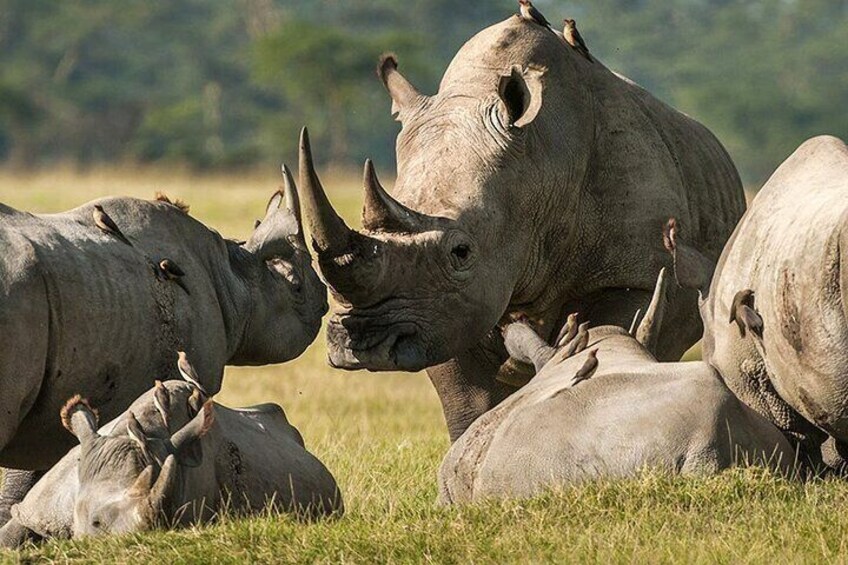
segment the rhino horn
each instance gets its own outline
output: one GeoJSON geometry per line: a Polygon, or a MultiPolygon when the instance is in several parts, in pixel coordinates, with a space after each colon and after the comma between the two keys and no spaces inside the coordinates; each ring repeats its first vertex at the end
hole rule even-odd
{"type": "Polygon", "coordinates": [[[393,198],[382,186],[375,171],[372,161],[368,159],[365,164],[363,182],[365,195],[362,222],[363,228],[370,231],[390,231],[412,233],[423,230],[427,223],[427,217],[408,208],[393,198]]]}
{"type": "Polygon", "coordinates": [[[303,191],[302,200],[303,211],[310,229],[314,245],[319,254],[344,251],[348,246],[354,233],[334,210],[328,199],[314,168],[312,153],[307,129],[305,127],[301,133],[300,141],[299,170],[301,187],[303,191]]]}
{"type": "MultiPolygon", "coordinates": [[[[149,488],[147,495],[150,507],[154,514],[153,519],[157,518],[163,512],[164,500],[173,489],[175,483],[177,467],[177,463],[175,455],[171,454],[165,460],[155,481],[149,488]]],[[[142,476],[138,478],[137,483],[142,480],[142,476]]]]}

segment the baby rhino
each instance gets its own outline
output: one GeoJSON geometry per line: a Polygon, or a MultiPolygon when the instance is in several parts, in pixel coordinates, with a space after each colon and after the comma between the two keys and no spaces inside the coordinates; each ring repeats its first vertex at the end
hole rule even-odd
{"type": "Polygon", "coordinates": [[[32,538],[65,537],[136,532],[161,527],[177,527],[208,521],[222,510],[243,514],[257,513],[268,508],[295,513],[297,517],[314,518],[344,511],[336,482],[324,465],[305,449],[301,435],[288,422],[281,408],[273,403],[245,409],[229,409],[208,399],[199,389],[186,382],[172,381],[161,383],[138,399],[123,415],[97,432],[97,412],[81,397],[72,398],[61,411],[63,424],[81,443],[42,478],[22,502],[12,508],[13,519],[6,527],[26,528],[32,538]]]}

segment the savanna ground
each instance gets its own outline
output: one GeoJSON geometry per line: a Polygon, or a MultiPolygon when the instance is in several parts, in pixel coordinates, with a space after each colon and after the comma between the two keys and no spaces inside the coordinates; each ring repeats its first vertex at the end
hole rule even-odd
{"type": "MultiPolygon", "coordinates": [[[[534,562],[847,562],[848,516],[848,484],[831,481],[794,484],[758,471],[734,471],[712,479],[673,479],[647,474],[637,480],[565,489],[533,501],[494,503],[459,510],[436,506],[436,471],[448,444],[438,400],[425,375],[344,373],[330,369],[325,361],[322,337],[302,357],[285,365],[263,368],[229,368],[219,402],[235,406],[270,401],[279,402],[305,437],[308,447],[335,473],[345,497],[348,512],[342,520],[305,525],[277,515],[242,521],[226,517],[213,527],[95,540],[54,542],[0,555],[4,561],[179,562],[534,562]]],[[[127,170],[58,170],[27,174],[0,172],[0,201],[21,209],[44,212],[64,210],[100,196],[122,194],[149,198],[157,189],[189,201],[193,215],[228,236],[244,238],[278,182],[274,173],[205,177],[182,172],[127,170]]],[[[355,226],[361,201],[357,181],[328,177],[324,180],[335,204],[355,226]]]]}

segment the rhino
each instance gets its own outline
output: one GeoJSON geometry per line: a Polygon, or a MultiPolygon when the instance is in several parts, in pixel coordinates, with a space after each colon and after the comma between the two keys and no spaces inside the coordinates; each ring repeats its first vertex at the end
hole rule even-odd
{"type": "MultiPolygon", "coordinates": [[[[397,179],[391,196],[380,183],[370,160],[365,164],[362,230],[351,230],[333,208],[314,170],[308,136],[301,140],[301,201],[322,274],[338,304],[326,328],[330,364],[341,369],[427,371],[442,401],[450,437],[454,440],[476,419],[527,382],[534,372],[528,365],[510,362],[496,325],[512,312],[523,311],[547,341],[572,310],[596,325],[627,325],[634,310],[651,296],[655,274],[670,262],[655,235],[670,215],[690,230],[692,245],[715,262],[746,205],[738,173],[723,146],[704,126],[667,106],[629,80],[583,58],[550,31],[516,16],[482,31],[461,48],[446,71],[437,94],[425,97],[401,74],[395,56],[384,55],[377,70],[392,100],[392,111],[402,125],[397,141],[397,179]]],[[[702,335],[695,291],[675,288],[669,295],[668,324],[658,337],[658,357],[675,360],[702,335]]]]}
{"type": "Polygon", "coordinates": [[[779,167],[757,195],[731,237],[711,278],[694,278],[688,283],[702,292],[701,308],[707,329],[703,346],[704,359],[718,370],[731,390],[742,400],[773,423],[802,447],[802,461],[812,468],[843,467],[848,445],[848,332],[846,321],[845,276],[842,267],[843,253],[848,247],[848,148],[843,141],[828,135],[807,140],[779,167]],[[762,335],[749,331],[743,336],[730,314],[735,296],[752,290],[752,308],[762,321],[762,335]]]}
{"type": "Polygon", "coordinates": [[[569,343],[557,350],[521,322],[508,325],[504,332],[509,352],[542,368],[530,383],[473,423],[448,451],[439,470],[439,502],[446,504],[460,504],[495,498],[527,498],[558,487],[600,479],[626,479],[646,470],[685,475],[710,475],[735,465],[763,465],[789,477],[795,473],[796,455],[790,443],[772,423],[735,397],[716,370],[705,362],[658,362],[652,351],[652,338],[662,325],[667,285],[662,270],[651,307],[635,332],[613,325],[590,327],[585,348],[569,355],[569,343]],[[587,381],[575,379],[591,355],[597,355],[597,367],[587,381]]]}
{"type": "Polygon", "coordinates": [[[228,240],[188,215],[186,207],[163,196],[153,201],[119,197],[101,199],[64,213],[35,215],[0,205],[0,320],[0,391],[0,464],[5,468],[0,506],[0,525],[8,519],[8,507],[20,500],[41,472],[53,466],[74,444],[73,437],[63,432],[56,415],[68,398],[81,393],[97,406],[104,421],[115,418],[156,379],[178,378],[175,350],[184,350],[191,356],[209,394],[219,391],[225,365],[260,365],[295,359],[315,339],[327,308],[326,289],[313,269],[301,226],[297,190],[288,170],[282,188],[270,200],[263,220],[244,244],[228,240]],[[100,206],[129,241],[125,242],[97,228],[92,217],[96,206],[100,206]],[[158,265],[166,259],[185,275],[177,281],[165,276],[158,265]]]}
{"type": "Polygon", "coordinates": [[[204,397],[192,384],[170,380],[145,393],[131,405],[127,412],[98,430],[96,411],[77,395],[62,410],[62,420],[80,443],[47,472],[20,503],[12,507],[12,520],[5,529],[24,528],[29,539],[65,538],[146,531],[158,527],[177,527],[207,522],[223,510],[240,515],[254,514],[269,509],[293,513],[297,518],[310,519],[344,513],[344,505],[335,479],[321,462],[305,449],[302,436],[287,420],[281,406],[270,404],[233,410],[204,397]]]}

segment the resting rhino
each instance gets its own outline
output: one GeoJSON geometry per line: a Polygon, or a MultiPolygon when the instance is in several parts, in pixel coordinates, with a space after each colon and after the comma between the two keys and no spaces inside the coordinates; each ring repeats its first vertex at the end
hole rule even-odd
{"type": "Polygon", "coordinates": [[[326,290],[312,268],[300,223],[296,189],[288,174],[284,189],[270,200],[264,220],[243,245],[225,239],[170,202],[119,198],[102,199],[61,214],[33,215],[0,205],[0,352],[0,465],[26,471],[5,471],[0,502],[0,525],[7,520],[9,506],[20,500],[37,477],[31,470],[46,470],[74,445],[73,438],[61,430],[56,415],[68,397],[82,393],[98,406],[104,420],[116,417],[157,378],[176,377],[176,350],[186,350],[194,361],[207,392],[218,392],[225,365],[256,365],[282,362],[297,357],[315,338],[327,308],[326,290]],[[132,244],[128,245],[96,228],[92,218],[93,205],[100,204],[132,244]],[[186,272],[181,282],[188,291],[157,274],[156,265],[166,257],[186,272]]]}
{"type": "MultiPolygon", "coordinates": [[[[588,349],[567,358],[549,346],[533,331],[516,324],[506,327],[507,345],[510,352],[544,367],[529,384],[473,423],[449,450],[439,470],[440,502],[456,504],[491,498],[525,498],[560,486],[592,480],[629,477],[647,469],[676,474],[713,474],[734,465],[766,465],[786,475],[794,471],[795,452],[777,428],[734,396],[714,368],[703,362],[660,363],[642,343],[620,326],[602,326],[589,329],[588,349]],[[591,378],[575,384],[575,376],[583,367],[592,349],[597,351],[598,366],[591,378]]],[[[646,337],[652,332],[645,324],[661,324],[661,317],[650,316],[637,334],[646,337]]],[[[660,282],[656,296],[662,298],[667,293],[660,282]]]]}
{"type": "Polygon", "coordinates": [[[186,382],[170,381],[158,384],[167,397],[168,426],[154,403],[155,389],[144,393],[124,414],[97,431],[95,414],[84,400],[74,397],[63,410],[63,421],[81,442],[38,482],[21,503],[12,507],[13,519],[5,528],[25,528],[31,537],[56,538],[144,531],[161,525],[175,527],[207,521],[222,509],[241,514],[260,512],[269,507],[310,518],[343,512],[343,503],[335,481],[323,464],[304,448],[302,436],[288,422],[282,409],[274,403],[243,409],[230,409],[206,399],[186,382]],[[132,418],[140,425],[135,428],[128,425],[132,418]]]}
{"type": "MultiPolygon", "coordinates": [[[[524,311],[547,340],[571,310],[598,325],[630,323],[626,318],[650,296],[656,272],[669,261],[655,235],[668,217],[675,216],[688,228],[696,248],[715,261],[746,205],[740,179],[725,149],[705,127],[662,103],[635,84],[580,56],[550,31],[516,16],[482,31],[460,50],[446,71],[437,95],[423,96],[398,72],[396,58],[385,55],[378,69],[402,128],[397,141],[398,174],[393,198],[381,186],[369,161],[366,165],[363,231],[352,231],[333,210],[311,166],[308,138],[304,140],[301,173],[302,202],[321,270],[339,305],[327,327],[330,364],[345,369],[428,371],[442,401],[451,438],[456,439],[472,421],[513,392],[533,374],[529,367],[509,365],[500,334],[494,328],[506,313],[524,311]]],[[[669,298],[668,327],[659,337],[658,356],[665,360],[676,359],[702,335],[694,291],[673,289],[669,298]]]]}
{"type": "Polygon", "coordinates": [[[842,140],[824,135],[805,142],[782,164],[758,194],[725,248],[709,287],[701,289],[705,297],[701,307],[707,328],[703,348],[704,358],[718,370],[735,394],[790,436],[802,443],[806,462],[816,467],[822,463],[821,444],[829,436],[834,440],[838,452],[844,456],[848,442],[848,325],[846,321],[846,276],[843,264],[848,243],[848,148],[842,140]],[[764,330],[761,338],[749,331],[744,338],[736,324],[730,322],[730,307],[738,291],[754,290],[754,309],[762,317],[764,330]]]}

